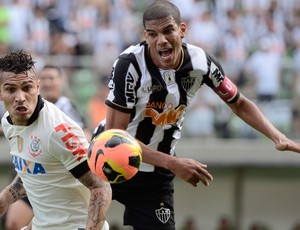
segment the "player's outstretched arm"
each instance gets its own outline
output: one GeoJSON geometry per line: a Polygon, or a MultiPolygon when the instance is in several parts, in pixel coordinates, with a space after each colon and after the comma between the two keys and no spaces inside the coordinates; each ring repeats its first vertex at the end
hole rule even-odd
{"type": "Polygon", "coordinates": [[[296,143],[288,138],[275,127],[263,114],[257,106],[251,101],[241,94],[240,98],[234,103],[229,105],[234,113],[249,125],[269,138],[275,143],[275,147],[277,150],[284,151],[286,150],[295,152],[300,153],[300,144],[296,143]]]}
{"type": "Polygon", "coordinates": [[[91,192],[91,196],[89,205],[88,214],[88,221],[86,226],[86,230],[102,229],[103,225],[104,225],[106,216],[110,206],[112,198],[112,191],[109,183],[101,180],[94,174],[90,171],[89,171],[79,178],[79,181],[83,184],[88,188],[89,188],[91,192]]]}
{"type": "Polygon", "coordinates": [[[12,183],[5,188],[3,190],[0,194],[0,216],[4,214],[7,210],[9,206],[9,205],[22,198],[26,196],[26,191],[21,180],[18,175],[17,175],[12,182],[12,183]]]}

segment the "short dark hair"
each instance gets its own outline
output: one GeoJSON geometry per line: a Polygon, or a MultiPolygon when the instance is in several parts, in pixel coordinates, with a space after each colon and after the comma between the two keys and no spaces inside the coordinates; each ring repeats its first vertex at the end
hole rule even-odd
{"type": "Polygon", "coordinates": [[[58,71],[56,72],[58,72],[60,77],[64,76],[63,75],[63,69],[59,66],[50,64],[46,64],[42,69],[42,71],[46,69],[54,69],[58,71]]]}
{"type": "Polygon", "coordinates": [[[12,72],[17,74],[22,73],[26,73],[29,71],[34,71],[35,73],[35,62],[32,57],[31,54],[27,53],[22,50],[21,50],[17,52],[12,52],[3,56],[0,57],[0,72],[12,72]]]}
{"type": "Polygon", "coordinates": [[[179,10],[177,6],[170,2],[166,0],[156,0],[145,9],[143,16],[143,25],[145,28],[145,23],[152,20],[164,18],[170,16],[173,18],[178,25],[181,23],[181,15],[179,10]]]}

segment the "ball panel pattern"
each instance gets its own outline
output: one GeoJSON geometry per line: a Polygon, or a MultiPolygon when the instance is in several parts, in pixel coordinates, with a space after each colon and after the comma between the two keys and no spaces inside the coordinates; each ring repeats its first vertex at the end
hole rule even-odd
{"type": "Polygon", "coordinates": [[[99,177],[111,183],[121,183],[126,181],[132,178],[137,172],[142,161],[141,148],[137,140],[133,138],[130,134],[123,130],[115,129],[111,129],[101,133],[92,140],[89,147],[88,152],[88,163],[91,170],[93,172],[99,177]]]}

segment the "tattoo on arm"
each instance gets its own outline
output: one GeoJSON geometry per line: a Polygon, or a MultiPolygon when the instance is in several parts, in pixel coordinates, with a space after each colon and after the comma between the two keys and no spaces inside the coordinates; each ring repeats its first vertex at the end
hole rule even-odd
{"type": "Polygon", "coordinates": [[[11,194],[12,194],[14,202],[22,198],[27,196],[26,193],[25,188],[24,188],[22,180],[17,176],[14,180],[10,185],[8,189],[11,194]]]}
{"type": "Polygon", "coordinates": [[[87,229],[94,229],[94,227],[102,226],[105,220],[109,207],[111,203],[112,194],[110,184],[107,182],[105,182],[100,179],[90,171],[81,177],[79,179],[86,187],[90,189],[91,193],[90,204],[89,203],[88,216],[88,222],[87,229]]]}

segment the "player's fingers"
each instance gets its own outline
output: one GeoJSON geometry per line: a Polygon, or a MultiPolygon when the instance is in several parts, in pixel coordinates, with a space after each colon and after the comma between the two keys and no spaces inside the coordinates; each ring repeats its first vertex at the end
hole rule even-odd
{"type": "Polygon", "coordinates": [[[195,171],[195,172],[191,178],[190,178],[188,182],[194,186],[195,187],[197,187],[198,184],[201,183],[206,186],[209,186],[210,179],[209,179],[204,175],[195,171]]]}
{"type": "Polygon", "coordinates": [[[208,179],[205,175],[201,174],[199,177],[199,182],[198,180],[197,184],[201,181],[205,186],[209,186],[210,179],[208,179]]]}
{"type": "Polygon", "coordinates": [[[203,164],[200,163],[200,167],[197,168],[197,172],[199,175],[200,176],[202,175],[203,176],[207,179],[211,181],[212,179],[213,181],[213,176],[208,172],[206,168],[208,167],[205,165],[204,166],[206,167],[203,167],[203,164]]]}

